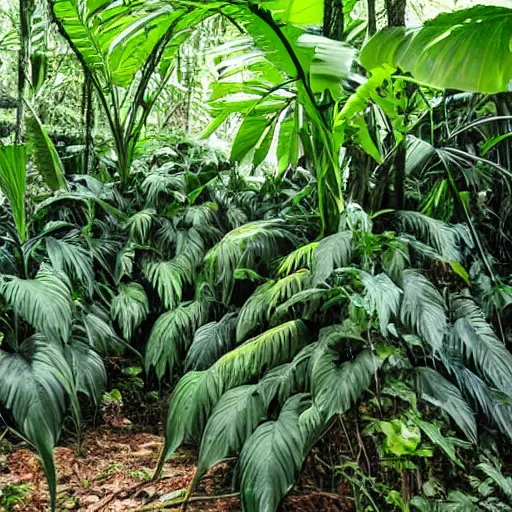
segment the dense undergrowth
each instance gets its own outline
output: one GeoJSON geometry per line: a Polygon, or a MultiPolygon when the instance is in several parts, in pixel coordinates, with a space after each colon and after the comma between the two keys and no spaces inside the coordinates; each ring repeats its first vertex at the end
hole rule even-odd
{"type": "MultiPolygon", "coordinates": [[[[84,93],[85,135],[77,157],[67,161],[53,143],[37,112],[37,86],[29,84],[23,134],[27,143],[0,145],[1,224],[0,229],[0,418],[11,432],[32,444],[41,458],[55,508],[56,479],[53,452],[65,421],[73,423],[78,447],[97,410],[121,398],[107,381],[114,376],[124,400],[151,402],[171,391],[165,431],[165,445],[153,478],[182,444],[198,446],[197,472],[185,495],[190,498],[203,476],[221,461],[234,459],[233,480],[245,511],[273,511],[302,475],[321,465],[315,484],[327,491],[348,493],[350,509],[361,510],[511,510],[510,446],[512,411],[510,216],[510,97],[499,80],[461,81],[444,68],[430,81],[445,91],[428,88],[422,67],[411,64],[409,52],[419,51],[399,28],[378,33],[356,62],[356,49],[364,43],[355,2],[347,2],[344,38],[350,46],[304,26],[321,22],[323,2],[290,9],[263,2],[176,3],[173,10],[162,2],[116,4],[57,0],[52,4],[55,25],[86,71],[89,96],[84,93]],[[179,74],[180,51],[194,28],[213,27],[222,16],[244,34],[235,36],[224,26],[214,58],[219,75],[210,92],[211,121],[205,139],[238,114],[230,159],[206,140],[149,125],[167,83],[179,74]],[[99,108],[111,141],[95,144],[89,123],[92,110],[99,108]],[[106,371],[105,360],[115,360],[124,377],[106,371]]],[[[452,20],[455,36],[476,18],[511,21],[510,9],[489,7],[443,16],[418,32],[420,40],[452,20]]]]}

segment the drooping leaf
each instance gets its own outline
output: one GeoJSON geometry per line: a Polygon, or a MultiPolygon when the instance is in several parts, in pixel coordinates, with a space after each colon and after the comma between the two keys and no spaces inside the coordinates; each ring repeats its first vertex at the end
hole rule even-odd
{"type": "Polygon", "coordinates": [[[149,307],[148,298],[144,289],[140,284],[134,282],[126,284],[122,283],[119,287],[119,294],[112,299],[111,308],[111,312],[113,320],[117,321],[123,333],[123,337],[128,341],[131,339],[135,331],[145,319],[149,312],[149,307]]]}
{"type": "Polygon", "coordinates": [[[180,361],[192,341],[195,331],[206,320],[207,308],[206,304],[200,300],[187,303],[183,303],[174,309],[161,315],[155,323],[152,329],[146,346],[145,365],[147,370],[154,368],[158,379],[161,380],[168,369],[172,373],[180,361]]]}
{"type": "Polygon", "coordinates": [[[238,455],[248,437],[253,433],[257,426],[265,417],[266,410],[264,401],[259,393],[257,385],[248,385],[235,388],[225,393],[214,408],[205,428],[200,448],[197,470],[194,480],[196,481],[212,467],[225,458],[238,455]]]}
{"type": "Polygon", "coordinates": [[[442,349],[444,337],[447,329],[446,304],[441,295],[428,279],[419,273],[411,270],[407,270],[402,273],[402,286],[404,291],[401,309],[401,319],[404,324],[413,329],[429,344],[434,353],[438,352],[442,349]]]}
{"type": "Polygon", "coordinates": [[[372,380],[382,363],[381,359],[368,350],[364,350],[353,359],[340,365],[338,364],[339,354],[327,345],[319,347],[319,353],[313,358],[312,373],[312,388],[313,402],[321,414],[325,414],[326,418],[330,418],[336,414],[344,414],[358,401],[363,393],[370,387],[372,380]]]}
{"type": "Polygon", "coordinates": [[[484,314],[471,298],[459,297],[452,302],[456,318],[453,328],[452,342],[462,356],[474,363],[479,373],[494,387],[502,391],[512,398],[512,355],[498,338],[486,320],[484,314]]]}
{"type": "Polygon", "coordinates": [[[18,313],[31,325],[50,339],[57,338],[66,341],[69,337],[72,318],[72,305],[70,284],[65,275],[51,270],[42,269],[34,279],[22,279],[18,277],[5,277],[0,283],[0,293],[13,308],[18,313]]]}
{"type": "Polygon", "coordinates": [[[445,379],[440,373],[429,368],[424,367],[416,369],[416,382],[420,396],[422,399],[443,410],[454,420],[457,425],[471,442],[477,443],[477,429],[475,417],[471,408],[462,396],[458,388],[445,379]]]}
{"type": "Polygon", "coordinates": [[[243,510],[247,512],[257,511],[266,512],[275,512],[284,496],[290,491],[295,481],[296,475],[302,465],[304,458],[303,449],[304,443],[299,423],[300,414],[310,406],[310,396],[302,394],[290,398],[284,406],[277,420],[265,423],[256,429],[246,442],[240,455],[241,495],[243,510]]]}
{"type": "Polygon", "coordinates": [[[33,111],[27,120],[27,137],[30,149],[37,168],[46,183],[52,190],[67,189],[67,183],[65,179],[64,168],[56,149],[40,120],[33,111]]]}
{"type": "Polygon", "coordinates": [[[21,242],[25,242],[27,235],[27,231],[25,207],[26,177],[26,151],[25,146],[19,145],[12,145],[10,146],[0,146],[0,189],[9,201],[12,210],[15,223],[21,242]]]}
{"type": "Polygon", "coordinates": [[[0,402],[11,411],[19,429],[34,446],[39,453],[50,491],[51,508],[55,511],[57,479],[53,454],[53,449],[59,437],[66,405],[66,393],[59,372],[69,368],[65,358],[55,343],[42,342],[32,338],[24,342],[17,353],[9,354],[0,350],[0,402]]]}
{"type": "Polygon", "coordinates": [[[324,281],[331,275],[336,268],[348,266],[351,261],[353,249],[352,241],[353,237],[352,232],[348,231],[344,231],[325,238],[320,242],[315,252],[315,257],[313,265],[313,284],[315,285],[324,281]]]}
{"type": "Polygon", "coordinates": [[[195,371],[204,370],[208,368],[213,364],[222,356],[234,348],[236,343],[236,333],[237,315],[234,313],[229,313],[217,322],[211,322],[202,326],[195,332],[193,340],[185,360],[185,371],[195,371]]]}

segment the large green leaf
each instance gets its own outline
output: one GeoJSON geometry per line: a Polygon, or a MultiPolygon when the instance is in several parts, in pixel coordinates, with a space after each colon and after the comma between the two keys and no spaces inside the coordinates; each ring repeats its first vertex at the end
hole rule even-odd
{"type": "Polygon", "coordinates": [[[57,338],[66,341],[69,337],[72,318],[72,304],[70,284],[64,274],[44,269],[39,272],[35,279],[23,279],[16,277],[6,277],[0,281],[0,295],[3,295],[7,303],[31,325],[50,339],[57,338]]]}
{"type": "Polygon", "coordinates": [[[367,43],[361,55],[361,61],[368,71],[385,63],[411,73],[418,80],[440,88],[447,88],[486,93],[493,93],[507,91],[512,77],[512,51],[510,43],[512,32],[512,8],[480,5],[469,9],[440,15],[436,18],[426,23],[424,27],[416,29],[394,28],[379,32],[367,43]]]}
{"type": "Polygon", "coordinates": [[[27,439],[34,445],[40,456],[49,487],[52,510],[55,510],[57,481],[53,453],[53,449],[59,437],[66,404],[66,387],[62,381],[62,372],[70,373],[66,360],[56,344],[42,341],[32,338],[24,342],[17,353],[9,354],[0,350],[0,402],[11,412],[18,427],[27,439]]]}
{"type": "Polygon", "coordinates": [[[10,146],[0,146],[0,189],[8,199],[12,210],[16,228],[18,232],[21,242],[25,242],[27,235],[25,204],[26,180],[26,150],[24,146],[20,145],[12,145],[10,146]]]}
{"type": "Polygon", "coordinates": [[[474,413],[457,388],[436,371],[429,368],[424,367],[416,369],[416,382],[420,396],[424,400],[440,408],[450,415],[469,440],[476,443],[477,439],[477,428],[474,413]]]}
{"type": "Polygon", "coordinates": [[[130,341],[135,331],[145,319],[149,312],[149,307],[148,298],[144,289],[139,283],[130,283],[126,284],[122,283],[119,286],[119,294],[113,298],[111,305],[111,313],[113,320],[117,321],[122,330],[123,336],[127,341],[130,341]]]}
{"type": "Polygon", "coordinates": [[[257,426],[265,417],[265,404],[257,385],[247,385],[233,389],[225,393],[214,408],[205,428],[200,448],[197,470],[194,480],[196,481],[212,467],[225,458],[238,455],[248,437],[253,433],[257,426]]]}
{"type": "Polygon", "coordinates": [[[315,285],[328,279],[335,269],[348,266],[351,262],[353,250],[353,234],[349,231],[344,231],[322,239],[315,251],[315,258],[313,264],[313,284],[315,285]]]}
{"type": "Polygon", "coordinates": [[[245,444],[240,456],[241,488],[242,505],[245,512],[275,512],[284,496],[290,491],[295,481],[296,475],[304,460],[304,440],[299,424],[299,418],[302,412],[308,408],[311,402],[309,395],[295,395],[287,401],[280,414],[278,420],[265,423],[256,429],[245,444]]]}
{"type": "Polygon", "coordinates": [[[56,149],[45,129],[35,112],[32,112],[31,116],[27,120],[27,139],[29,143],[29,147],[37,168],[47,185],[53,190],[66,189],[68,184],[65,179],[64,168],[56,149]]]}
{"type": "Polygon", "coordinates": [[[168,368],[171,374],[180,361],[180,356],[183,355],[192,341],[195,331],[206,320],[207,308],[201,300],[188,303],[184,303],[172,310],[160,316],[152,328],[146,347],[145,365],[148,370],[154,366],[157,377],[161,380],[168,368]]]}
{"type": "Polygon", "coordinates": [[[229,390],[250,382],[266,370],[274,368],[287,362],[305,346],[308,336],[307,328],[301,320],[286,323],[269,330],[227,353],[207,370],[199,372],[189,372],[179,382],[172,396],[167,418],[165,446],[159,466],[185,441],[196,441],[200,439],[207,420],[222,394],[229,390]]]}
{"type": "Polygon", "coordinates": [[[337,351],[326,344],[319,347],[318,354],[314,356],[312,368],[312,388],[313,402],[319,412],[330,418],[336,414],[344,414],[359,400],[363,392],[369,388],[376,373],[382,363],[381,359],[368,350],[363,350],[353,360],[343,363],[340,367],[338,363],[339,355],[337,351]]]}
{"type": "Polygon", "coordinates": [[[404,291],[401,309],[401,319],[404,324],[410,328],[415,330],[430,346],[434,353],[441,351],[443,346],[444,337],[446,333],[447,327],[446,305],[444,300],[440,293],[428,279],[416,271],[408,270],[402,273],[402,286],[404,291]]]}

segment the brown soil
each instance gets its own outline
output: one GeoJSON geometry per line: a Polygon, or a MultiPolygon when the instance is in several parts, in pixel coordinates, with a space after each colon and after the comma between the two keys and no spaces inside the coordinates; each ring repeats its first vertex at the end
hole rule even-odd
{"type": "MultiPolygon", "coordinates": [[[[176,497],[176,492],[186,488],[193,476],[195,469],[196,455],[193,451],[182,449],[166,464],[161,479],[156,482],[149,481],[155,468],[163,441],[161,437],[146,433],[129,432],[124,429],[103,427],[86,435],[82,455],[77,455],[73,446],[56,448],[55,455],[58,473],[58,510],[78,510],[90,512],[125,512],[156,509],[162,509],[162,504],[176,497]]],[[[48,494],[45,479],[37,456],[25,447],[8,453],[5,461],[0,461],[0,490],[9,485],[29,485],[22,502],[14,506],[11,510],[36,512],[48,510],[48,494]]],[[[344,510],[338,496],[314,492],[305,492],[288,497],[283,506],[283,511],[319,511],[332,512],[344,510]]],[[[204,477],[195,494],[205,496],[230,494],[231,472],[227,464],[221,464],[204,477]]],[[[192,502],[188,507],[188,511],[216,511],[235,512],[241,510],[240,501],[236,498],[192,502]]]]}

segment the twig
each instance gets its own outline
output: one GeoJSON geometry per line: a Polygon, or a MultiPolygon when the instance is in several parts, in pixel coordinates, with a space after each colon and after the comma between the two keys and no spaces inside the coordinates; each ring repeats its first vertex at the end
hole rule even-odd
{"type": "MultiPolygon", "coordinates": [[[[166,502],[159,503],[155,503],[151,505],[143,507],[136,512],[146,512],[158,510],[163,510],[176,507],[182,504],[185,500],[185,496],[182,496],[166,502]]],[[[203,496],[193,496],[188,498],[188,501],[191,502],[210,501],[223,499],[238,498],[241,494],[238,492],[223,495],[203,496]]]]}

